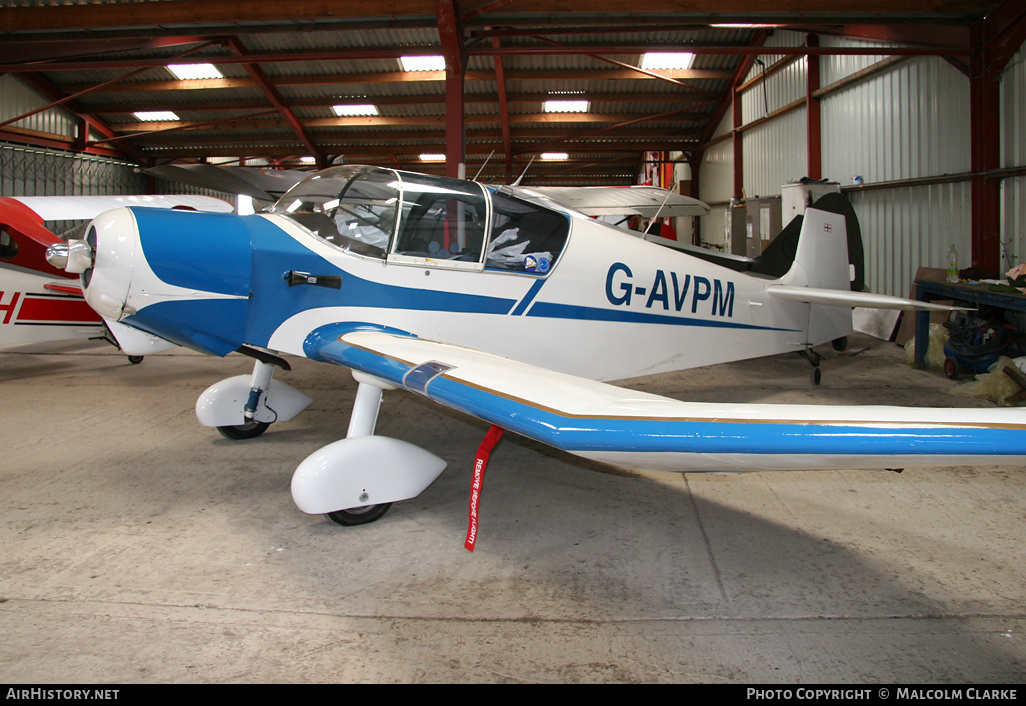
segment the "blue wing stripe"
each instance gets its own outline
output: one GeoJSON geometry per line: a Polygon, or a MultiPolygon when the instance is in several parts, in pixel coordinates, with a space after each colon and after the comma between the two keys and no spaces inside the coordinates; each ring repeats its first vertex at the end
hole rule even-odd
{"type": "MultiPolygon", "coordinates": [[[[647,417],[579,416],[566,414],[463,382],[443,374],[435,378],[426,388],[426,396],[435,401],[536,440],[570,452],[638,452],[716,454],[836,455],[840,456],[963,455],[998,456],[1026,454],[1026,429],[982,426],[898,425],[877,426],[857,423],[825,423],[794,421],[733,421],[647,417]]],[[[412,366],[379,353],[343,343],[338,336],[322,336],[318,358],[359,370],[403,388],[403,377],[412,366]]]]}

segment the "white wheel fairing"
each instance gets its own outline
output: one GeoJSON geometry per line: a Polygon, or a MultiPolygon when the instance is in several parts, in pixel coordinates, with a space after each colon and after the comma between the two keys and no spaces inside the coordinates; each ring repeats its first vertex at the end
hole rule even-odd
{"type": "Polygon", "coordinates": [[[395,502],[415,497],[425,490],[444,470],[447,464],[444,460],[421,448],[401,440],[380,436],[361,436],[341,440],[320,449],[303,461],[294,473],[291,486],[294,502],[301,511],[308,514],[323,514],[351,508],[395,502]]]}
{"type": "MultiPolygon", "coordinates": [[[[214,427],[235,426],[245,423],[244,409],[249,398],[252,380],[251,375],[240,375],[220,381],[209,387],[198,398],[195,409],[197,418],[203,426],[214,427]]],[[[312,398],[291,386],[273,378],[267,389],[262,395],[254,417],[254,421],[270,423],[281,421],[289,421],[297,416],[311,404],[312,398]]]]}

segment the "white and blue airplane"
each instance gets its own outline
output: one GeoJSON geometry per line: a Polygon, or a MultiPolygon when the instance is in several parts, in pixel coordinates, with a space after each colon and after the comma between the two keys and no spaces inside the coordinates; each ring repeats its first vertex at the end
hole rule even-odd
{"type": "Polygon", "coordinates": [[[244,216],[127,207],[104,213],[92,222],[84,239],[51,249],[50,262],[80,275],[86,300],[110,325],[125,352],[142,355],[174,344],[221,357],[235,351],[255,358],[253,374],[228,378],[206,389],[196,404],[198,420],[232,438],[251,438],[302,413],[312,399],[272,376],[275,366],[288,369],[283,354],[349,367],[359,384],[347,436],[313,453],[297,467],[291,490],[298,509],[351,525],[376,520],[396,501],[416,497],[444,471],[445,461],[411,443],[374,434],[382,392],[400,388],[581,457],[624,467],[671,472],[883,468],[981,463],[1026,463],[1026,411],[1010,409],[931,409],[888,407],[695,403],[615,387],[606,381],[801,350],[850,335],[852,306],[915,309],[921,302],[861,292],[861,239],[848,235],[853,215],[827,198],[790,224],[760,258],[749,260],[664,248],[588,217],[589,203],[636,201],[638,212],[659,213],[667,198],[646,190],[576,191],[576,210],[560,205],[560,191],[504,187],[353,164],[314,173],[291,189],[268,212],[244,216]]]}

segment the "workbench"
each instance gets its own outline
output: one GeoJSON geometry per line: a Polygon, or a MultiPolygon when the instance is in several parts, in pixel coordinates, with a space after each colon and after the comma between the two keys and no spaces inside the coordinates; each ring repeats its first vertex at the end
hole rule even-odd
{"type": "MultiPolygon", "coordinates": [[[[991,292],[992,283],[972,282],[951,283],[929,279],[916,279],[914,283],[915,297],[918,301],[951,300],[1020,312],[1026,312],[1026,294],[1015,292],[991,292]]],[[[930,311],[917,311],[915,322],[915,366],[920,369],[926,369],[925,359],[929,338],[930,311]]]]}

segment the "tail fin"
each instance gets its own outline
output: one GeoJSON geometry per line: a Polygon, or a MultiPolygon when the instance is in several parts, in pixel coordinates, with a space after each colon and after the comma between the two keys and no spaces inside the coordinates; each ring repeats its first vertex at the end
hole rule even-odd
{"type": "Polygon", "coordinates": [[[865,286],[863,245],[858,219],[848,199],[841,193],[832,193],[822,197],[813,204],[804,216],[799,216],[792,220],[770,244],[749,271],[785,280],[787,284],[835,289],[849,289],[862,292],[865,286]]]}
{"type": "MultiPolygon", "coordinates": [[[[795,218],[769,246],[753,270],[763,267],[775,267],[781,285],[803,289],[856,291],[861,292],[864,286],[864,259],[861,236],[857,218],[846,197],[838,193],[823,196],[806,211],[803,217],[795,218]]],[[[805,344],[809,346],[841,338],[852,332],[851,309],[809,302],[808,319],[805,344]]]]}

